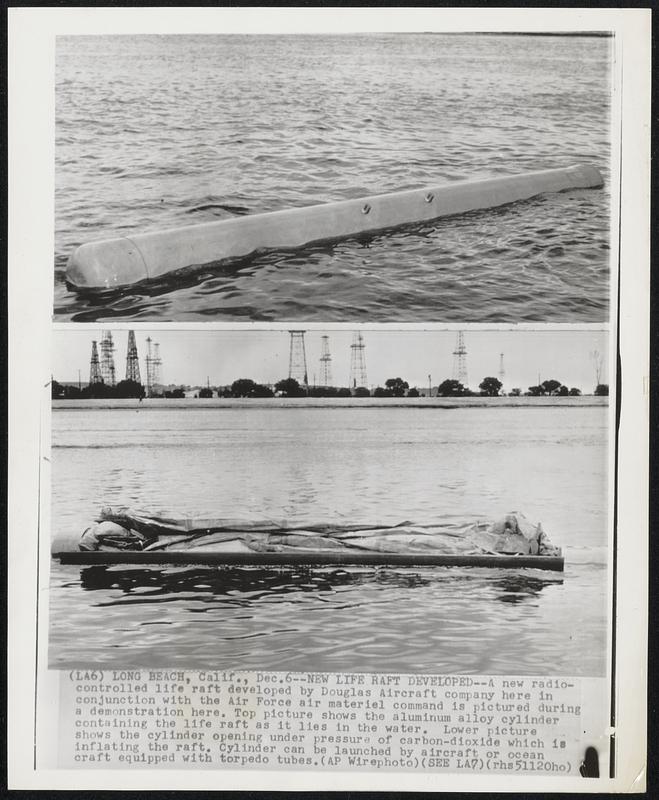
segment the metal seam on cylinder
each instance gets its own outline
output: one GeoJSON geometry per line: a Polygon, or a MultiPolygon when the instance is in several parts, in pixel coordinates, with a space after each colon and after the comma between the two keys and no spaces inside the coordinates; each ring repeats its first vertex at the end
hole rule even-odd
{"type": "Polygon", "coordinates": [[[148,268],[146,260],[142,252],[137,244],[129,236],[122,237],[131,244],[135,248],[139,255],[144,265],[147,280],[151,277],[148,268]]]}

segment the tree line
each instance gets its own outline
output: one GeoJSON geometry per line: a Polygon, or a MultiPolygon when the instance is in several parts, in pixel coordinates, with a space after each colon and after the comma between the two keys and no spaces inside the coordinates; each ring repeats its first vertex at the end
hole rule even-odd
{"type": "MultiPolygon", "coordinates": [[[[68,400],[81,399],[139,399],[146,396],[146,389],[141,383],[130,380],[121,380],[114,386],[102,382],[92,383],[82,387],[66,384],[62,384],[53,379],[51,383],[51,398],[68,400]]],[[[154,396],[164,398],[185,398],[185,391],[181,388],[165,391],[154,396]]]]}
{"type": "Polygon", "coordinates": [[[254,397],[352,397],[390,397],[419,396],[418,390],[410,388],[408,383],[400,378],[391,378],[386,381],[384,387],[378,387],[371,392],[367,387],[356,387],[352,389],[345,387],[332,387],[306,386],[299,383],[296,379],[288,378],[279,381],[274,385],[274,389],[254,382],[250,379],[240,379],[233,382],[231,386],[218,392],[218,396],[239,398],[254,397]]]}
{"type": "MultiPolygon", "coordinates": [[[[495,377],[490,376],[484,378],[479,385],[479,392],[474,392],[465,387],[458,381],[454,379],[447,379],[440,384],[437,389],[437,395],[444,397],[469,396],[481,396],[494,397],[501,396],[503,386],[501,381],[495,377]]],[[[576,387],[569,388],[556,379],[548,379],[537,385],[531,386],[525,391],[518,387],[510,389],[509,396],[582,396],[582,391],[576,387]]],[[[596,396],[608,396],[609,388],[607,384],[598,384],[594,392],[596,396]]]]}
{"type": "MultiPolygon", "coordinates": [[[[248,378],[237,379],[230,386],[218,390],[207,387],[200,389],[195,396],[201,398],[219,397],[224,398],[315,397],[353,397],[397,398],[426,396],[417,387],[410,387],[408,382],[399,377],[386,379],[383,386],[375,387],[372,391],[365,387],[321,387],[301,385],[296,379],[288,378],[278,381],[273,388],[248,378]]],[[[143,398],[146,393],[143,384],[127,380],[120,381],[114,387],[101,383],[90,384],[82,388],[58,383],[55,379],[51,384],[51,395],[53,399],[84,399],[143,398]]],[[[435,396],[442,397],[502,397],[502,383],[497,377],[487,376],[479,384],[479,391],[472,391],[456,379],[447,379],[438,385],[435,396]]],[[[575,387],[571,388],[554,379],[548,379],[535,386],[530,386],[524,393],[521,388],[512,388],[509,396],[581,396],[581,390],[575,387]]],[[[181,387],[153,396],[164,398],[183,398],[186,394],[181,387]]],[[[597,384],[594,394],[598,396],[607,396],[609,392],[608,384],[597,384]]]]}

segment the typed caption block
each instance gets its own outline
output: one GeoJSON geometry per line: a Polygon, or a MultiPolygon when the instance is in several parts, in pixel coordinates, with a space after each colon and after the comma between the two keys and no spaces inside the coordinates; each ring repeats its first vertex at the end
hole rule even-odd
{"type": "Polygon", "coordinates": [[[576,775],[582,755],[582,688],[580,679],[483,676],[293,673],[157,670],[79,670],[60,673],[59,768],[196,768],[390,770],[576,775]]]}

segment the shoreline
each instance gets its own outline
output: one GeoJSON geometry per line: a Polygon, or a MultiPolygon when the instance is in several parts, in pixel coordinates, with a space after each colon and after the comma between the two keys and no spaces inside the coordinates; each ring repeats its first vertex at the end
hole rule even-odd
{"type": "Polygon", "coordinates": [[[109,399],[52,400],[52,410],[58,410],[175,409],[215,409],[219,410],[276,408],[283,409],[316,408],[322,409],[349,408],[398,408],[415,409],[508,408],[568,407],[573,408],[608,407],[610,397],[589,395],[577,397],[566,396],[554,397],[507,397],[407,398],[216,398],[176,398],[109,399]]]}

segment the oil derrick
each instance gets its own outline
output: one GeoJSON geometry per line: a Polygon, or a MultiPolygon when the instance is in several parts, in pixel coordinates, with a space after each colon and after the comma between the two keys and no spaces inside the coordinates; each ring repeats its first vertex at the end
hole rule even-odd
{"type": "Polygon", "coordinates": [[[454,359],[453,366],[453,379],[459,381],[464,387],[468,387],[467,360],[467,352],[464,341],[464,333],[458,330],[456,341],[456,346],[453,352],[454,359]]]}
{"type": "Polygon", "coordinates": [[[161,360],[159,352],[159,344],[152,341],[148,336],[146,340],[147,344],[146,367],[147,371],[146,388],[146,393],[147,397],[153,396],[156,392],[156,388],[161,382],[160,374],[161,360]]]}
{"type": "Polygon", "coordinates": [[[103,383],[103,378],[100,366],[97,345],[97,341],[93,339],[92,344],[91,358],[90,365],[90,377],[89,381],[90,385],[103,383]]]}
{"type": "Polygon", "coordinates": [[[304,339],[305,330],[290,330],[289,376],[289,379],[294,379],[302,386],[308,386],[308,380],[304,339]]]}
{"type": "Polygon", "coordinates": [[[329,339],[328,335],[323,335],[321,338],[320,374],[320,387],[328,387],[332,386],[331,356],[329,349],[329,339]]]}
{"type": "Polygon", "coordinates": [[[365,346],[363,337],[360,331],[355,331],[351,348],[350,385],[351,389],[363,387],[367,387],[367,380],[365,356],[365,346]]]}
{"type": "Polygon", "coordinates": [[[114,359],[114,345],[111,331],[105,330],[100,343],[101,354],[100,359],[100,367],[102,379],[105,384],[114,387],[116,384],[116,379],[114,359]]]}
{"type": "Polygon", "coordinates": [[[500,355],[499,376],[499,380],[503,389],[505,379],[504,356],[503,352],[500,355]]]}
{"type": "Polygon", "coordinates": [[[152,396],[153,382],[152,348],[152,341],[150,337],[147,337],[146,341],[147,347],[147,352],[145,360],[146,366],[146,396],[148,397],[152,396]]]}
{"type": "Polygon", "coordinates": [[[126,380],[132,381],[139,384],[141,383],[139,363],[134,331],[130,329],[128,336],[128,341],[126,361],[126,380]]]}
{"type": "Polygon", "coordinates": [[[160,343],[154,343],[153,375],[153,386],[161,386],[162,382],[161,371],[161,367],[162,363],[160,355],[160,343]]]}
{"type": "Polygon", "coordinates": [[[593,362],[595,374],[595,385],[597,386],[601,384],[601,379],[603,359],[599,351],[595,350],[589,352],[590,358],[593,362]]]}

